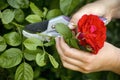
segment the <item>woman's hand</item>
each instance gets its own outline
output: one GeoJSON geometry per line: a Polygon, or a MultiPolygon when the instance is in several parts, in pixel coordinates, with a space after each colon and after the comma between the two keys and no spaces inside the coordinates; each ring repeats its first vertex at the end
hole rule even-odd
{"type": "Polygon", "coordinates": [[[116,17],[120,18],[120,14],[119,16],[120,10],[119,12],[120,8],[119,6],[120,4],[120,0],[99,0],[97,1],[96,1],[92,3],[90,3],[84,6],[73,15],[70,21],[69,27],[72,29],[76,28],[75,27],[74,25],[77,25],[79,19],[85,14],[90,14],[97,15],[103,17],[107,19],[107,22],[110,22],[112,18],[116,18],[116,17]]]}
{"type": "Polygon", "coordinates": [[[67,45],[62,37],[57,37],[56,40],[56,47],[60,56],[62,62],[64,67],[72,70],[79,71],[85,73],[87,73],[99,71],[112,71],[116,73],[120,74],[120,49],[117,48],[110,44],[106,42],[105,41],[104,47],[98,52],[99,53],[95,55],[91,53],[76,49],[72,48],[71,48],[67,45]]]}
{"type": "MultiPolygon", "coordinates": [[[[99,52],[95,55],[88,52],[82,51],[84,50],[80,50],[73,48],[71,48],[67,45],[62,37],[57,37],[56,40],[56,47],[60,56],[62,62],[64,67],[65,67],[72,70],[79,71],[85,73],[87,73],[99,71],[112,71],[116,73],[120,74],[120,49],[106,42],[104,44],[103,48],[99,50],[99,52]]],[[[118,17],[120,18],[118,15],[120,12],[119,10],[120,8],[118,7],[120,3],[120,0],[99,0],[92,3],[90,3],[84,6],[72,16],[69,26],[71,29],[75,28],[74,25],[77,25],[78,20],[83,16],[81,15],[87,14],[91,14],[100,16],[105,18],[109,21],[108,22],[114,17],[118,17]]]]}

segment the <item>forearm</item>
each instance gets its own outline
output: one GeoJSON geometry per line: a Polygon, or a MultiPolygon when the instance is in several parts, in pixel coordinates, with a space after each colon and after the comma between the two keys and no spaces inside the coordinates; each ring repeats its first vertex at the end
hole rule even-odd
{"type": "Polygon", "coordinates": [[[103,3],[105,6],[106,4],[107,9],[108,7],[109,13],[112,17],[113,18],[120,18],[120,0],[98,0],[98,2],[103,3]]]}
{"type": "Polygon", "coordinates": [[[103,3],[104,5],[104,3],[109,6],[109,7],[114,8],[118,7],[120,4],[120,0],[99,0],[97,1],[102,1],[103,3]]]}
{"type": "Polygon", "coordinates": [[[112,15],[113,18],[120,18],[120,6],[118,7],[117,8],[113,10],[112,15]]]}

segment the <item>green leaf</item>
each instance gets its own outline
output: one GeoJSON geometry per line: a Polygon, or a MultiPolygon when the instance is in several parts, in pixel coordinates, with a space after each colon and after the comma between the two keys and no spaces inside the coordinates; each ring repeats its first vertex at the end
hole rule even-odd
{"type": "Polygon", "coordinates": [[[62,12],[66,15],[72,14],[70,13],[75,10],[75,9],[79,4],[81,0],[60,0],[60,8],[62,12]]]}
{"type": "Polygon", "coordinates": [[[79,49],[80,49],[78,43],[77,39],[73,38],[69,39],[70,43],[69,41],[70,44],[69,45],[74,48],[79,49]]]}
{"type": "Polygon", "coordinates": [[[2,14],[0,10],[0,18],[2,18],[2,14]]]}
{"type": "Polygon", "coordinates": [[[29,15],[25,18],[29,23],[33,23],[40,22],[43,20],[40,18],[40,16],[33,14],[29,15]]]}
{"type": "Polygon", "coordinates": [[[8,4],[14,8],[18,8],[16,9],[21,8],[28,8],[29,6],[29,0],[7,0],[8,4]]]}
{"type": "Polygon", "coordinates": [[[43,13],[45,19],[48,11],[48,10],[45,6],[43,9],[44,10],[43,13]]]}
{"type": "Polygon", "coordinates": [[[2,18],[1,16],[3,24],[7,24],[11,22],[12,22],[12,19],[13,21],[15,14],[13,13],[15,12],[9,9],[5,9],[2,13],[2,18]]]}
{"type": "Polygon", "coordinates": [[[68,38],[66,39],[72,38],[72,32],[67,25],[66,25],[62,23],[57,23],[55,26],[56,31],[61,34],[64,38],[68,38]]]}
{"type": "Polygon", "coordinates": [[[4,24],[4,28],[9,30],[10,29],[14,28],[15,26],[13,24],[9,23],[10,24],[4,24]]]}
{"type": "Polygon", "coordinates": [[[27,49],[32,50],[36,50],[37,48],[37,46],[43,46],[43,42],[41,41],[37,38],[32,37],[27,39],[26,39],[23,44],[24,44],[27,49]]]}
{"type": "Polygon", "coordinates": [[[38,53],[36,56],[36,61],[37,65],[38,65],[42,67],[46,65],[46,61],[45,60],[46,54],[44,53],[38,53]]]}
{"type": "Polygon", "coordinates": [[[18,22],[23,22],[25,17],[24,12],[20,9],[15,9],[15,20],[18,22]]]}
{"type": "Polygon", "coordinates": [[[44,46],[49,47],[47,46],[51,46],[55,44],[55,39],[51,39],[50,41],[44,44],[44,46]]]}
{"type": "Polygon", "coordinates": [[[8,5],[6,1],[7,0],[0,0],[0,10],[2,10],[6,8],[7,6],[8,8],[8,5]]]}
{"type": "Polygon", "coordinates": [[[33,70],[31,66],[32,65],[27,64],[29,63],[23,62],[25,63],[20,64],[17,69],[15,75],[15,80],[33,80],[33,70]]]}
{"type": "MultiPolygon", "coordinates": [[[[41,68],[40,67],[36,67],[34,70],[34,79],[35,79],[39,77],[40,74],[41,76],[42,71],[41,73],[41,68]]],[[[37,80],[38,80],[39,79],[37,79],[37,80]]]]}
{"type": "Polygon", "coordinates": [[[17,0],[7,0],[8,4],[14,8],[20,8],[20,6],[17,2],[17,0]]]}
{"type": "Polygon", "coordinates": [[[48,80],[45,78],[37,78],[37,80],[48,80]]]}
{"type": "Polygon", "coordinates": [[[107,80],[119,80],[119,75],[116,74],[112,72],[109,72],[107,76],[107,80]]]}
{"type": "Polygon", "coordinates": [[[54,68],[58,68],[59,64],[58,63],[55,59],[54,57],[49,54],[48,55],[48,56],[50,60],[50,61],[52,64],[54,68]]]}
{"type": "Polygon", "coordinates": [[[7,45],[4,38],[1,36],[0,37],[0,52],[4,51],[6,49],[7,45]]]}
{"type": "Polygon", "coordinates": [[[21,62],[22,58],[22,53],[20,49],[15,48],[11,48],[5,51],[5,52],[1,54],[0,59],[0,66],[4,68],[9,68],[13,67],[17,65],[21,62]]]}
{"type": "Polygon", "coordinates": [[[16,0],[20,7],[21,8],[28,8],[29,6],[29,0],[16,0]]]}
{"type": "Polygon", "coordinates": [[[50,4],[49,5],[49,9],[54,9],[55,8],[59,9],[60,4],[59,6],[59,4],[60,0],[51,0],[50,4]],[[56,4],[56,5],[55,6],[55,4],[56,4]]]}
{"type": "Polygon", "coordinates": [[[20,35],[16,32],[12,32],[5,34],[4,37],[7,43],[12,46],[17,46],[21,44],[21,39],[20,35]]]}
{"type": "Polygon", "coordinates": [[[95,72],[86,74],[85,75],[88,79],[89,80],[103,80],[102,77],[101,77],[103,73],[101,72],[95,72]]]}
{"type": "Polygon", "coordinates": [[[26,60],[27,59],[29,61],[35,60],[36,58],[37,53],[41,53],[44,52],[40,49],[34,50],[27,50],[27,48],[24,52],[24,56],[26,60]]]}
{"type": "Polygon", "coordinates": [[[37,16],[43,17],[43,13],[42,12],[34,3],[30,2],[30,7],[34,14],[39,15],[37,16]]]}
{"type": "Polygon", "coordinates": [[[49,20],[62,14],[62,12],[58,9],[54,9],[50,10],[47,14],[46,18],[49,20]]]}

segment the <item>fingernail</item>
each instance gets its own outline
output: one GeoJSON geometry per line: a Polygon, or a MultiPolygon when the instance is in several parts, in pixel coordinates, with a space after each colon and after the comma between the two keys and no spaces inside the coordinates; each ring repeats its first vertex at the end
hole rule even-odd
{"type": "Polygon", "coordinates": [[[76,27],[74,23],[70,22],[68,25],[68,26],[70,29],[74,29],[76,27]]]}
{"type": "Polygon", "coordinates": [[[55,36],[55,40],[58,41],[59,40],[61,36],[57,36],[56,38],[55,36]]]}
{"type": "Polygon", "coordinates": [[[109,23],[107,19],[108,18],[101,17],[100,18],[105,24],[106,25],[109,23]]]}

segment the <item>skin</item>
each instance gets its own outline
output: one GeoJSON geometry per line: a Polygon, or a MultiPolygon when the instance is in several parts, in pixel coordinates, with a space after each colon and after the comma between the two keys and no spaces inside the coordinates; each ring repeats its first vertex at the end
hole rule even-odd
{"type": "Polygon", "coordinates": [[[92,3],[89,3],[84,6],[73,15],[70,21],[69,27],[72,29],[76,28],[73,26],[72,25],[78,25],[77,24],[78,20],[82,17],[82,15],[86,14],[90,15],[88,14],[92,14],[100,16],[106,18],[108,22],[110,22],[112,18],[120,18],[120,14],[119,16],[120,12],[120,5],[119,7],[120,3],[120,0],[108,0],[110,1],[106,0],[99,0],[92,3]],[[71,22],[72,24],[71,26],[71,22]]]}
{"type": "MultiPolygon", "coordinates": [[[[99,50],[98,54],[95,55],[88,52],[87,52],[73,48],[69,47],[64,40],[63,37],[56,37],[56,47],[59,54],[64,67],[72,70],[79,71],[84,73],[88,73],[100,71],[110,71],[114,72],[118,74],[120,74],[120,48],[118,48],[107,42],[105,42],[103,47],[99,50]]],[[[109,21],[113,18],[118,17],[120,17],[120,16],[115,15],[120,13],[118,10],[120,9],[120,8],[117,8],[120,2],[120,0],[100,0],[92,3],[90,3],[84,6],[73,15],[71,20],[70,22],[75,24],[76,25],[78,21],[84,13],[85,14],[92,14],[104,17],[109,21]]],[[[72,29],[76,27],[70,25],[69,27],[72,29]]]]}

